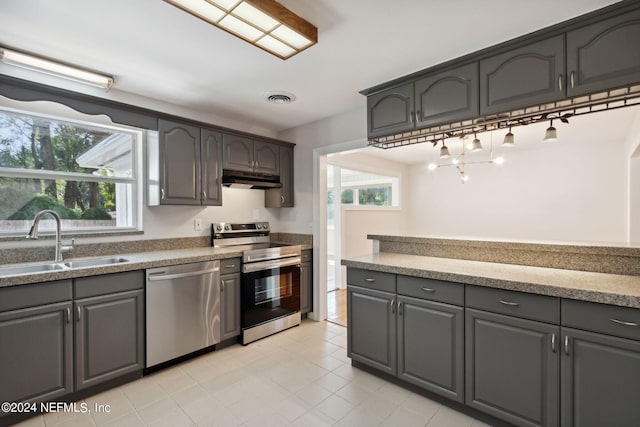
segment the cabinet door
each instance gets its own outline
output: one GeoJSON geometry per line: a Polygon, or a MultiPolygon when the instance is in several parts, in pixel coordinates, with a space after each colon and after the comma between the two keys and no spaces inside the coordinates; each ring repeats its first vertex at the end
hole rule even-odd
{"type": "Polygon", "coordinates": [[[241,307],[240,292],[241,286],[240,282],[241,278],[240,274],[222,275],[220,284],[221,306],[221,341],[241,335],[241,326],[240,311],[241,307]]]}
{"type": "Polygon", "coordinates": [[[260,141],[254,141],[254,171],[256,172],[276,175],[280,174],[280,166],[279,158],[280,160],[279,146],[271,143],[260,141]]]}
{"type": "Polygon", "coordinates": [[[208,129],[202,129],[201,144],[201,165],[202,169],[201,174],[202,192],[202,204],[212,206],[222,206],[222,134],[208,129]]]}
{"type": "Polygon", "coordinates": [[[73,324],[71,320],[72,302],[58,303],[0,313],[0,402],[32,402],[50,400],[64,395],[73,391],[73,324]]]}
{"type": "Polygon", "coordinates": [[[396,327],[395,294],[351,286],[347,286],[348,334],[347,338],[348,350],[348,356],[354,360],[368,365],[392,375],[396,375],[396,327]]]}
{"type": "Polygon", "coordinates": [[[416,122],[416,127],[426,127],[473,118],[479,116],[478,62],[423,78],[415,82],[416,122]]]}
{"type": "Polygon", "coordinates": [[[223,134],[223,168],[240,171],[253,172],[253,140],[243,137],[230,134],[223,134]]]}
{"type": "Polygon", "coordinates": [[[201,205],[200,147],[200,129],[196,127],[164,120],[159,120],[159,143],[160,171],[161,204],[194,205],[201,205]]]}
{"type": "Polygon", "coordinates": [[[606,90],[640,82],[640,50],[637,45],[640,40],[640,9],[629,13],[593,24],[567,33],[567,71],[569,75],[568,96],[574,96],[606,90]]]}
{"type": "Polygon", "coordinates": [[[464,332],[464,309],[461,307],[413,298],[398,296],[398,377],[428,390],[460,402],[464,402],[464,361],[463,354],[464,344],[463,340],[464,332]]]}
{"type": "Polygon", "coordinates": [[[466,404],[472,407],[514,424],[522,426],[557,426],[559,417],[559,327],[545,323],[496,314],[472,309],[466,309],[465,351],[466,365],[466,404]]]}
{"type": "Polygon", "coordinates": [[[492,113],[505,112],[520,108],[559,100],[565,97],[565,84],[564,80],[565,61],[564,36],[561,35],[523,47],[480,61],[480,114],[484,115],[492,113]]]}
{"type": "Polygon", "coordinates": [[[75,304],[76,320],[75,336],[76,340],[76,390],[80,390],[131,372],[140,371],[144,368],[143,342],[144,332],[143,328],[144,316],[144,310],[143,291],[139,290],[77,300],[75,304]]]}
{"type": "Polygon", "coordinates": [[[300,280],[301,294],[301,313],[307,313],[312,311],[312,262],[302,262],[300,272],[301,276],[300,280]]]}
{"type": "Polygon", "coordinates": [[[405,131],[414,129],[414,87],[413,83],[408,83],[367,97],[367,116],[368,138],[386,136],[405,131]]]}
{"type": "Polygon", "coordinates": [[[562,426],[596,427],[603,426],[631,427],[640,425],[640,342],[567,328],[562,328],[563,345],[561,370],[562,374],[561,390],[562,412],[562,426]]]}
{"type": "Polygon", "coordinates": [[[279,148],[280,178],[281,187],[268,189],[265,192],[265,207],[269,208],[294,207],[293,196],[293,172],[294,168],[293,147],[280,146],[279,148]]]}

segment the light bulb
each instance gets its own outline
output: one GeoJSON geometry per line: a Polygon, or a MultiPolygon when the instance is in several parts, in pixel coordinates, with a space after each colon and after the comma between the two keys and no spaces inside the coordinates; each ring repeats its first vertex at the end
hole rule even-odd
{"type": "Polygon", "coordinates": [[[504,158],[500,156],[493,159],[493,163],[498,164],[498,165],[503,164],[505,160],[504,159],[504,158]]]}
{"type": "Polygon", "coordinates": [[[432,171],[438,168],[438,165],[437,165],[433,163],[429,163],[428,165],[428,169],[431,171],[432,171]]]}
{"type": "Polygon", "coordinates": [[[452,162],[455,166],[456,165],[460,163],[460,159],[456,157],[456,159],[455,157],[452,161],[452,162]]]}
{"type": "Polygon", "coordinates": [[[467,182],[469,178],[468,177],[467,175],[463,174],[462,173],[461,180],[463,184],[467,182]]]}

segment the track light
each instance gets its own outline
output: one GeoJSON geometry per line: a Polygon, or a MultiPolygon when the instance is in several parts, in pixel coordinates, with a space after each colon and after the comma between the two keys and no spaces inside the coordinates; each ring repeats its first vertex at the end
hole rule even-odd
{"type": "Polygon", "coordinates": [[[515,145],[514,135],[511,131],[511,126],[509,126],[509,131],[505,136],[502,145],[505,146],[511,147],[515,145]]]}
{"type": "Polygon", "coordinates": [[[5,48],[0,46],[0,61],[6,64],[58,77],[92,86],[101,88],[107,91],[111,88],[114,82],[113,77],[82,69],[73,65],[69,65],[27,53],[5,48]]]}
{"type": "Polygon", "coordinates": [[[477,137],[477,136],[474,132],[474,140],[472,141],[470,151],[474,152],[481,151],[483,148],[481,142],[477,137]]]}
{"type": "Polygon", "coordinates": [[[442,159],[446,159],[450,157],[450,154],[447,146],[445,145],[443,140],[443,145],[440,150],[440,154],[439,158],[442,159]]]}
{"type": "Polygon", "coordinates": [[[557,135],[557,131],[555,127],[553,127],[553,119],[551,119],[550,124],[550,126],[546,129],[545,134],[543,140],[545,142],[550,142],[557,141],[558,139],[557,135]]]}

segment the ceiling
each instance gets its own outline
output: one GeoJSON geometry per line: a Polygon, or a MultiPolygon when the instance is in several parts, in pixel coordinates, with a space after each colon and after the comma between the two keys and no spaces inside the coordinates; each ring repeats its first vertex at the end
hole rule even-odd
{"type": "MultiPolygon", "coordinates": [[[[611,0],[483,0],[348,0],[280,0],[282,4],[318,27],[319,43],[285,62],[160,0],[3,0],[0,9],[0,45],[27,51],[110,74],[115,77],[115,86],[107,95],[98,90],[72,87],[90,94],[147,106],[157,101],[174,105],[185,111],[250,122],[274,133],[363,107],[366,99],[358,91],[588,12],[616,2],[611,0]],[[263,95],[272,89],[294,93],[298,100],[288,105],[268,104],[263,95]]],[[[0,63],[0,72],[24,78],[36,78],[27,72],[0,63]]]]}

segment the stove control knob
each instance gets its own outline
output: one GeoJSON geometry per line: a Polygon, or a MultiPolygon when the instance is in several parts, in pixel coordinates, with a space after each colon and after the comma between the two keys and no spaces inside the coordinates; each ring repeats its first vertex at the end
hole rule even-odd
{"type": "Polygon", "coordinates": [[[268,224],[264,224],[263,227],[265,230],[268,229],[269,225],[268,227],[268,224]]]}
{"type": "Polygon", "coordinates": [[[257,224],[256,227],[257,229],[261,229],[262,228],[262,224],[257,224]]]}
{"type": "Polygon", "coordinates": [[[230,229],[231,231],[231,227],[228,223],[226,226],[225,224],[225,230],[229,231],[230,229]]]}
{"type": "Polygon", "coordinates": [[[217,225],[216,230],[218,231],[222,231],[223,227],[221,225],[217,225]]]}

